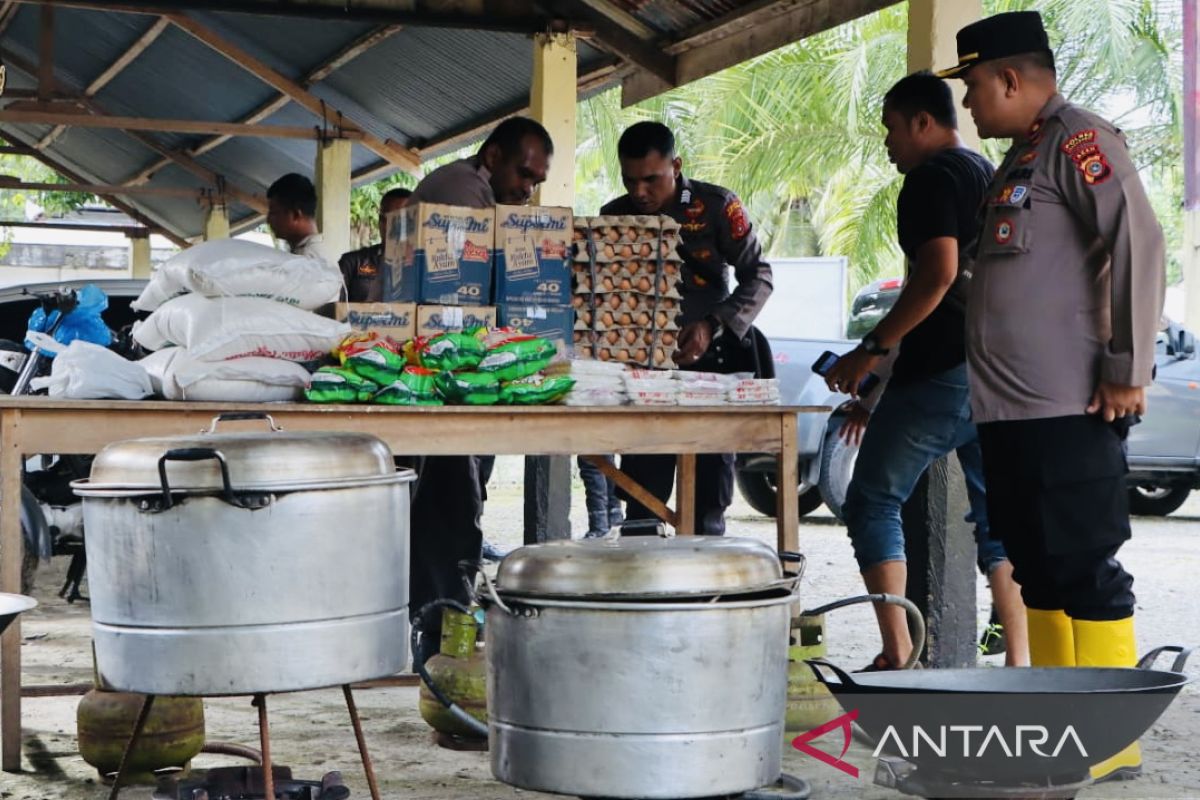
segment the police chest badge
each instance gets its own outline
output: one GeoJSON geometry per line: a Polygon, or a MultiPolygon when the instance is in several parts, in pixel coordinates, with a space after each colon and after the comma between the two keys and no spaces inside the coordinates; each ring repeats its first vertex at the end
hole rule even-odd
{"type": "Polygon", "coordinates": [[[1015,227],[1011,220],[1007,219],[1001,219],[997,221],[994,233],[994,239],[997,244],[1002,245],[1007,245],[1013,238],[1015,231],[1015,227]]]}
{"type": "Polygon", "coordinates": [[[729,221],[732,239],[737,240],[743,239],[750,232],[750,222],[746,213],[740,201],[736,198],[731,200],[726,204],[724,212],[729,221]]]}
{"type": "Polygon", "coordinates": [[[1095,129],[1086,129],[1074,133],[1065,140],[1060,148],[1072,161],[1088,186],[1094,186],[1104,182],[1111,176],[1112,170],[1098,143],[1098,136],[1095,129]]]}

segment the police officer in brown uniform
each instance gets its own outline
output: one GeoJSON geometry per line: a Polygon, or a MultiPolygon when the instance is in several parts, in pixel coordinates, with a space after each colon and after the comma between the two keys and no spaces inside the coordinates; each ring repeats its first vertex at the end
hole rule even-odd
{"type": "MultiPolygon", "coordinates": [[[[672,131],[661,123],[645,121],[632,125],[619,137],[618,152],[626,194],[602,206],[602,215],[665,214],[681,222],[682,293],[680,342],[675,358],[681,368],[720,373],[749,372],[773,378],[773,364],[764,338],[751,326],[772,291],[772,274],[741,201],[731,190],[683,177],[672,131]],[[731,289],[726,274],[731,268],[737,284],[731,289]]],[[[733,454],[704,454],[697,457],[695,517],[699,534],[722,535],[725,529],[724,512],[732,500],[734,473],[733,454]]],[[[623,456],[620,468],[662,501],[669,499],[674,480],[675,456],[623,456]]],[[[655,517],[648,509],[627,496],[625,531],[633,533],[655,517]]]]}
{"type": "MultiPolygon", "coordinates": [[[[992,532],[1002,538],[1027,607],[1031,663],[1036,666],[1132,666],[1135,662],[1133,580],[1114,556],[1130,534],[1125,477],[1124,439],[1130,425],[1145,411],[1145,387],[1152,382],[1155,338],[1164,296],[1164,239],[1119,130],[1095,114],[1068,103],[1057,91],[1054,57],[1037,12],[1016,12],[990,17],[958,31],[959,65],[940,74],[965,80],[965,104],[984,138],[1012,138],[1013,142],[986,195],[968,292],[967,345],[973,413],[980,432],[992,532]]],[[[1092,769],[1093,777],[1127,776],[1141,772],[1137,744],[1092,769]]]]}
{"type": "Polygon", "coordinates": [[[383,301],[384,242],[386,238],[386,220],[388,215],[404,207],[412,194],[411,190],[404,188],[393,188],[385,193],[380,199],[379,222],[380,242],[343,254],[337,262],[342,273],[345,287],[344,298],[349,302],[371,303],[383,301]]]}

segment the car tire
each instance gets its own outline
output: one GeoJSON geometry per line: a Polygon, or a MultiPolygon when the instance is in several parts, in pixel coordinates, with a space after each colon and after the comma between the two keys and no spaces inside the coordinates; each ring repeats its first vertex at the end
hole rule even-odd
{"type": "MultiPolygon", "coordinates": [[[[752,508],[759,513],[772,518],[776,516],[777,500],[776,473],[769,471],[754,471],[738,470],[735,475],[737,486],[741,495],[752,508]]],[[[798,488],[798,516],[803,517],[819,508],[823,501],[818,488],[802,482],[798,488]]]]}
{"type": "Polygon", "coordinates": [[[1178,509],[1186,500],[1190,493],[1190,488],[1185,486],[1158,486],[1143,484],[1130,486],[1129,491],[1129,506],[1131,514],[1139,516],[1166,516],[1178,509]]]}
{"type": "Polygon", "coordinates": [[[836,417],[831,419],[822,450],[820,474],[818,486],[823,502],[839,520],[843,521],[843,505],[853,472],[859,449],[857,445],[846,444],[838,434],[844,418],[836,417]]]}

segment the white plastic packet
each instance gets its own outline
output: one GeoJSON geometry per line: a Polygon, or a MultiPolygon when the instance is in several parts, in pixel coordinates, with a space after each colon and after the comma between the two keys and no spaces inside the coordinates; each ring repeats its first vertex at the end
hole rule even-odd
{"type": "Polygon", "coordinates": [[[54,358],[50,375],[32,380],[31,387],[36,390],[46,388],[51,397],[67,399],[117,399],[138,400],[154,394],[150,376],[138,362],[128,361],[107,348],[77,339],[60,351],[54,358]]]}
{"type": "Polygon", "coordinates": [[[199,361],[182,348],[170,347],[152,354],[140,362],[149,374],[156,394],[171,400],[242,402],[273,402],[299,399],[309,379],[309,372],[297,363],[272,358],[250,357],[224,361],[199,361]]]}
{"type": "Polygon", "coordinates": [[[341,273],[337,266],[320,259],[297,255],[256,243],[233,239],[223,239],[200,243],[182,251],[158,267],[141,296],[131,304],[135,310],[152,311],[180,294],[191,292],[210,297],[252,297],[269,299],[309,311],[338,299],[343,283],[341,273]]]}
{"type": "Polygon", "coordinates": [[[349,323],[336,321],[274,301],[257,298],[208,298],[195,294],[188,294],[169,301],[133,329],[133,338],[148,350],[159,350],[169,346],[184,347],[194,359],[212,361],[251,357],[274,358],[297,362],[315,361],[327,355],[351,330],[349,323]]]}

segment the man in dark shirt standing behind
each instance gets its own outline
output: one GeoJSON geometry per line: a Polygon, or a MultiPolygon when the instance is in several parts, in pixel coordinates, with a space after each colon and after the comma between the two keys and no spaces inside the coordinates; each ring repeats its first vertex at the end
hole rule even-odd
{"type": "MultiPolygon", "coordinates": [[[[965,357],[964,275],[960,274],[960,254],[977,236],[977,214],[995,170],[983,156],[961,146],[953,98],[948,84],[933,75],[917,73],[901,80],[885,95],[883,117],[889,157],[906,177],[897,204],[898,240],[909,264],[906,284],[893,308],[856,349],[844,355],[826,377],[831,389],[856,395],[861,381],[893,348],[900,348],[890,380],[866,430],[844,506],[844,516],[866,587],[872,593],[905,594],[907,576],[901,509],[929,464],[956,449],[967,480],[977,527],[979,564],[989,577],[996,607],[1007,638],[1006,664],[1027,664],[1024,608],[1002,545],[989,537],[978,436],[971,418],[965,357]]],[[[896,606],[875,606],[884,646],[869,669],[896,669],[910,656],[913,646],[903,611],[896,606]]]]}
{"type": "Polygon", "coordinates": [[[340,258],[338,264],[343,276],[347,302],[370,303],[382,301],[384,258],[387,216],[406,206],[413,191],[405,188],[392,188],[380,198],[379,223],[380,243],[345,253],[340,258]]]}

